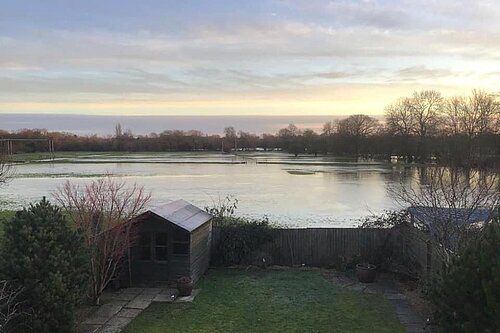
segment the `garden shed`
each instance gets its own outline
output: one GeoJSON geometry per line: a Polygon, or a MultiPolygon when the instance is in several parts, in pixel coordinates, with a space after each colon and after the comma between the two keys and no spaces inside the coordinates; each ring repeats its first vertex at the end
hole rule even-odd
{"type": "Polygon", "coordinates": [[[136,231],[137,238],[130,252],[130,276],[132,285],[141,285],[172,281],[182,276],[189,276],[195,281],[206,271],[209,265],[212,233],[212,215],[184,200],[177,200],[150,210],[136,217],[136,231]]]}

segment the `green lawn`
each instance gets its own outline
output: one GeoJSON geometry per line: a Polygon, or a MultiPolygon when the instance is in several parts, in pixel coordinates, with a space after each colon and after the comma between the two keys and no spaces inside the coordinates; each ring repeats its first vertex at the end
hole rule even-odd
{"type": "Polygon", "coordinates": [[[389,303],[380,296],[363,294],[343,289],[326,280],[319,272],[294,270],[278,271],[211,270],[195,287],[203,289],[192,304],[176,304],[154,303],[129,324],[125,332],[130,333],[199,332],[352,332],[404,332],[404,329],[397,319],[389,303]]]}

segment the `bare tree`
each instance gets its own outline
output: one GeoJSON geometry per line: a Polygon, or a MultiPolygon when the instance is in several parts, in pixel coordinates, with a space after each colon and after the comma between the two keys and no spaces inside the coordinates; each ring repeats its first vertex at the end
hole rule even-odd
{"type": "Polygon", "coordinates": [[[123,135],[122,127],[120,123],[117,123],[115,126],[115,138],[118,139],[122,137],[123,135]]]}
{"type": "Polygon", "coordinates": [[[366,137],[375,133],[379,125],[378,120],[372,117],[365,115],[359,114],[357,115],[352,115],[347,118],[342,120],[338,122],[338,130],[339,134],[348,136],[361,137],[366,137]]]}
{"type": "Polygon", "coordinates": [[[5,156],[0,153],[0,186],[1,186],[6,183],[11,178],[13,171],[13,170],[11,165],[5,156]]]}
{"type": "Polygon", "coordinates": [[[403,136],[407,136],[411,135],[414,131],[415,125],[415,120],[414,116],[412,112],[412,102],[410,98],[401,98],[393,104],[388,106],[385,111],[386,121],[386,125],[388,130],[391,134],[403,136]]]}
{"type": "Polygon", "coordinates": [[[432,223],[433,236],[442,246],[443,250],[448,256],[455,252],[467,239],[473,230],[469,222],[479,209],[486,208],[493,212],[500,202],[499,179],[498,174],[484,171],[465,169],[458,170],[440,167],[429,167],[421,170],[420,179],[416,180],[413,185],[401,184],[396,188],[389,190],[396,200],[405,207],[423,207],[422,214],[424,219],[432,223]]]}
{"type": "Polygon", "coordinates": [[[379,124],[378,120],[372,117],[366,115],[360,114],[352,115],[338,122],[337,127],[338,134],[347,137],[352,138],[355,146],[355,155],[358,156],[359,154],[359,147],[363,139],[367,137],[376,133],[379,128],[379,124]]]}
{"type": "Polygon", "coordinates": [[[297,126],[293,124],[289,124],[288,127],[280,129],[278,132],[278,137],[288,138],[290,137],[294,137],[298,136],[302,134],[302,132],[297,126]]]}
{"type": "Polygon", "coordinates": [[[19,287],[17,288],[12,286],[12,284],[8,281],[4,280],[0,282],[0,332],[8,332],[14,329],[14,323],[16,319],[22,316],[25,316],[30,314],[23,305],[23,301],[22,301],[20,296],[23,290],[23,289],[19,287]]]}
{"type": "Polygon", "coordinates": [[[432,90],[425,90],[427,91],[416,92],[415,91],[411,99],[411,108],[415,124],[414,129],[415,134],[421,137],[425,137],[434,133],[437,129],[442,112],[443,102],[443,98],[439,92],[432,90]]]}
{"type": "Polygon", "coordinates": [[[88,295],[95,304],[99,304],[102,292],[112,279],[120,273],[119,269],[124,257],[128,254],[129,248],[132,238],[132,229],[134,222],[134,217],[143,211],[150,200],[151,195],[145,192],[144,187],[135,184],[128,186],[125,182],[108,175],[82,187],[71,183],[67,181],[54,195],[57,200],[66,210],[73,221],[83,232],[85,242],[91,251],[90,256],[91,278],[88,295]]]}
{"type": "Polygon", "coordinates": [[[462,134],[463,131],[462,126],[463,119],[462,116],[463,111],[466,107],[466,99],[457,95],[446,100],[444,104],[444,127],[447,134],[452,135],[457,135],[462,134]]]}
{"type": "Polygon", "coordinates": [[[331,121],[324,123],[322,130],[322,135],[329,136],[333,134],[334,134],[335,130],[335,124],[331,121]]]}
{"type": "Polygon", "coordinates": [[[500,113],[500,106],[499,102],[495,96],[480,90],[473,90],[471,96],[467,98],[459,97],[453,97],[447,100],[445,104],[445,119],[446,127],[451,130],[451,134],[463,134],[470,138],[487,133],[495,133],[499,131],[498,125],[498,121],[500,113]]]}

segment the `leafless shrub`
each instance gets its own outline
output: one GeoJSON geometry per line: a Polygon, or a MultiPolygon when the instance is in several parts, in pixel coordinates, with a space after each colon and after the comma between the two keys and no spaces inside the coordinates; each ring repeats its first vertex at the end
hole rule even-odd
{"type": "Polygon", "coordinates": [[[8,180],[12,177],[13,173],[13,169],[6,156],[0,154],[0,186],[1,186],[9,181],[8,180]]]}
{"type": "Polygon", "coordinates": [[[54,194],[57,201],[64,207],[75,224],[82,230],[85,241],[91,252],[90,256],[91,278],[88,295],[95,304],[99,304],[100,296],[107,285],[119,272],[119,266],[123,259],[128,253],[132,235],[133,218],[144,210],[150,200],[151,195],[145,191],[144,187],[134,184],[130,186],[125,182],[108,175],[83,186],[75,185],[68,181],[54,194]]]}
{"type": "Polygon", "coordinates": [[[23,289],[19,287],[17,288],[12,286],[10,282],[3,279],[0,283],[0,332],[4,333],[12,331],[16,325],[15,324],[17,319],[23,316],[26,316],[30,314],[25,308],[20,296],[23,291],[23,289]]]}
{"type": "Polygon", "coordinates": [[[425,207],[422,211],[424,218],[432,223],[434,232],[433,236],[442,246],[445,252],[449,255],[455,252],[461,244],[466,241],[469,236],[474,233],[471,224],[463,221],[473,221],[472,217],[477,213],[479,209],[485,208],[493,212],[500,202],[499,179],[497,173],[480,170],[461,169],[461,170],[439,167],[428,167],[421,170],[420,178],[411,185],[401,183],[398,187],[388,189],[392,196],[404,207],[425,207]]]}

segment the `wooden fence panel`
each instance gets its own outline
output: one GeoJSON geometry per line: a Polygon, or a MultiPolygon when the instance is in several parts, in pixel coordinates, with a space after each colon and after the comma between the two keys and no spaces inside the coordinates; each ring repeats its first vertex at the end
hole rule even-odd
{"type": "MultiPolygon", "coordinates": [[[[320,267],[333,266],[339,263],[341,257],[348,259],[358,256],[362,258],[372,258],[375,253],[379,252],[382,246],[386,246],[390,236],[390,243],[398,257],[407,265],[413,265],[412,269],[417,271],[419,276],[427,278],[440,272],[443,262],[438,246],[420,231],[410,226],[403,225],[392,229],[362,228],[313,228],[291,229],[275,229],[273,240],[261,248],[258,252],[265,252],[271,256],[273,264],[289,266],[296,265],[303,265],[320,267]]],[[[214,226],[212,246],[215,246],[220,238],[218,228],[214,226]]]]}
{"type": "Polygon", "coordinates": [[[401,254],[402,259],[406,264],[406,266],[416,271],[419,276],[429,280],[436,275],[439,275],[442,269],[444,261],[443,255],[439,245],[431,239],[428,235],[417,229],[409,225],[401,225],[391,229],[391,233],[395,240],[394,246],[396,251],[401,254]]]}
{"type": "MultiPolygon", "coordinates": [[[[373,253],[379,247],[383,244],[388,234],[388,230],[378,229],[336,228],[305,228],[301,229],[274,229],[275,237],[270,243],[264,245],[260,251],[269,253],[275,265],[299,265],[304,264],[310,266],[328,266],[337,263],[340,257],[345,257],[349,258],[360,255],[362,256],[373,253]]],[[[216,228],[214,228],[214,244],[218,238],[216,228]]]]}

